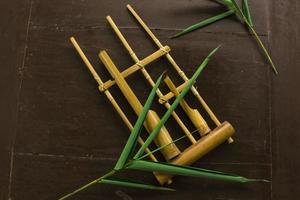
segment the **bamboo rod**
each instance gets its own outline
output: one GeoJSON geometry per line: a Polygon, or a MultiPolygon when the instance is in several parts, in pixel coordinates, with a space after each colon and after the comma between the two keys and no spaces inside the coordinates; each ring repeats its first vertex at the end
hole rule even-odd
{"type": "MultiPolygon", "coordinates": [[[[133,50],[121,32],[110,16],[107,16],[106,18],[112,28],[130,55],[134,62],[138,63],[141,62],[134,52],[133,50]]],[[[196,143],[196,140],[179,117],[175,111],[171,113],[173,114],[172,115],[183,131],[187,136],[188,138],[193,144],[196,143]]],[[[155,84],[153,80],[150,75],[144,67],[140,69],[146,79],[153,88],[155,84]]],[[[157,94],[159,98],[163,96],[162,92],[158,89],[157,90],[157,94]]],[[[168,109],[172,106],[166,101],[167,102],[164,102],[165,107],[168,109]]]]}
{"type": "MultiPolygon", "coordinates": [[[[136,113],[138,116],[142,111],[143,106],[142,105],[130,87],[117,68],[109,56],[106,52],[107,51],[102,51],[99,53],[99,57],[113,78],[115,79],[116,83],[127,100],[128,102],[136,113]]],[[[163,146],[168,144],[171,144],[172,145],[170,145],[165,148],[161,150],[162,153],[166,159],[166,160],[170,160],[180,154],[180,151],[175,144],[172,144],[172,140],[173,141],[170,135],[165,127],[163,127],[160,131],[155,140],[156,145],[159,146],[163,146]]],[[[150,109],[145,120],[145,127],[150,134],[152,131],[156,126],[159,122],[160,120],[158,116],[155,111],[151,110],[150,109]]]]}
{"type": "MultiPolygon", "coordinates": [[[[71,37],[70,40],[73,45],[82,59],[92,75],[97,82],[99,86],[103,83],[101,79],[87,58],[77,42],[74,37],[71,37]]],[[[115,100],[114,98],[108,90],[107,89],[104,93],[113,106],[114,108],[120,116],[123,121],[130,131],[132,131],[133,127],[133,126],[123,111],[115,100]]],[[[152,154],[151,153],[150,158],[151,160],[156,162],[158,161],[154,155],[152,154]]],[[[144,142],[143,140],[140,136],[138,139],[138,143],[143,146],[144,142]]],[[[149,148],[148,147],[145,151],[146,153],[150,153],[151,152],[149,148]]]]}
{"type": "MultiPolygon", "coordinates": [[[[121,73],[124,78],[125,78],[130,75],[143,68],[150,63],[156,60],[170,51],[170,47],[166,46],[162,48],[161,48],[152,54],[143,59],[144,60],[139,61],[135,64],[125,70],[121,73]]],[[[101,85],[101,91],[104,91],[115,84],[115,80],[109,80],[107,81],[101,85]]]]}
{"type": "MultiPolygon", "coordinates": [[[[202,116],[197,109],[192,109],[184,99],[180,102],[181,107],[182,107],[186,114],[190,119],[200,134],[202,136],[203,136],[209,133],[211,130],[206,122],[202,116]]],[[[170,78],[167,76],[164,81],[171,91],[177,96],[179,95],[179,93],[176,88],[176,87],[170,78]]]]}
{"type": "MultiPolygon", "coordinates": [[[[140,17],[128,3],[127,7],[130,12],[136,19],[144,29],[147,33],[152,39],[156,45],[160,48],[163,46],[150,29],[140,17]]],[[[194,95],[198,100],[204,108],[216,125],[220,127],[221,123],[216,116],[212,111],[194,86],[192,86],[191,90],[194,95]]],[[[181,78],[186,82],[189,80],[187,76],[185,74],[177,64],[168,52],[168,54],[166,54],[166,56],[168,60],[175,69],[181,78]]],[[[231,143],[234,141],[232,138],[229,138],[228,142],[231,143]]]]}

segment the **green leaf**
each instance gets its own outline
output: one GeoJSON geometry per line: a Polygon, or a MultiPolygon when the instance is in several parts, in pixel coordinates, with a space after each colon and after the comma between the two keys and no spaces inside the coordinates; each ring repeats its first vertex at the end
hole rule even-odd
{"type": "Polygon", "coordinates": [[[213,54],[218,50],[220,46],[216,48],[209,54],[198,68],[192,77],[186,84],[184,88],[181,93],[177,97],[173,103],[163,116],[160,121],[152,131],[149,136],[145,142],[138,151],[134,157],[134,159],[136,159],[140,157],[143,153],[146,148],[147,148],[157,135],[162,127],[169,118],[170,117],[172,113],[190,89],[194,83],[197,78],[208,63],[213,54]]]}
{"type": "Polygon", "coordinates": [[[243,13],[247,19],[250,25],[253,27],[253,23],[252,18],[250,12],[249,6],[248,4],[248,0],[243,0],[242,3],[242,9],[243,13]]]}
{"type": "Polygon", "coordinates": [[[135,160],[137,161],[131,161],[127,168],[136,170],[149,171],[153,172],[153,171],[170,174],[177,175],[196,177],[212,179],[228,181],[245,183],[248,182],[260,181],[264,182],[268,182],[267,180],[257,179],[250,179],[240,176],[234,174],[230,174],[217,171],[209,170],[205,169],[186,166],[181,166],[168,163],[155,162],[149,161],[139,160],[135,160]]]}
{"type": "Polygon", "coordinates": [[[216,2],[229,7],[230,9],[232,7],[232,3],[231,0],[213,0],[216,2]]]}
{"type": "Polygon", "coordinates": [[[207,19],[191,26],[187,28],[173,36],[170,38],[176,38],[186,34],[195,30],[198,29],[202,28],[208,25],[218,21],[234,14],[234,12],[233,10],[229,10],[223,13],[207,19]]]}
{"type": "Polygon", "coordinates": [[[175,190],[171,188],[158,186],[146,184],[140,183],[134,181],[121,179],[111,178],[107,178],[99,181],[98,183],[104,184],[108,184],[122,186],[137,188],[152,190],[170,191],[175,191],[175,190]]]}
{"type": "Polygon", "coordinates": [[[148,97],[146,102],[141,113],[138,118],[131,133],[123,150],[114,168],[115,170],[119,170],[122,169],[125,164],[128,160],[134,150],[135,147],[141,130],[145,119],[152,103],[154,98],[156,94],[156,91],[161,82],[163,75],[163,73],[158,79],[150,94],[148,97]]]}
{"type": "Polygon", "coordinates": [[[244,15],[242,11],[238,5],[235,0],[231,0],[235,8],[237,15],[240,16],[241,20],[246,23],[246,24],[249,28],[253,34],[255,39],[265,55],[268,61],[271,65],[273,70],[276,75],[278,74],[278,72],[274,63],[269,53],[258,35],[255,30],[248,21],[247,17],[244,15]]]}

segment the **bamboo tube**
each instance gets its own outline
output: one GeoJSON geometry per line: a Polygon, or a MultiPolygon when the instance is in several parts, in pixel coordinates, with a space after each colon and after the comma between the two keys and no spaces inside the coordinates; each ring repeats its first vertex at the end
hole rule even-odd
{"type": "MultiPolygon", "coordinates": [[[[171,162],[172,164],[181,165],[191,165],[196,161],[227,140],[234,134],[234,129],[231,125],[231,124],[227,122],[222,122],[224,123],[217,127],[207,135],[198,140],[196,144],[194,144],[188,148],[179,156],[171,162]]],[[[163,174],[158,172],[154,172],[155,176],[161,185],[165,184],[166,183],[172,183],[168,180],[174,175],[167,174],[163,174]]]]}
{"type": "MultiPolygon", "coordinates": [[[[156,45],[160,48],[163,46],[150,29],[140,17],[128,3],[127,7],[130,12],[136,19],[144,29],[147,33],[152,39],[156,45]]],[[[194,86],[192,86],[191,90],[194,95],[198,100],[204,108],[209,115],[212,120],[216,125],[217,126],[221,125],[221,123],[215,115],[211,110],[194,86]]],[[[186,82],[189,80],[187,76],[185,74],[177,64],[168,52],[166,55],[166,56],[168,60],[172,65],[178,73],[181,78],[186,82]]],[[[231,138],[229,138],[228,143],[232,143],[234,140],[231,138]]]]}
{"type": "MultiPolygon", "coordinates": [[[[142,104],[140,102],[133,92],[130,87],[117,68],[106,52],[107,51],[102,51],[99,53],[99,57],[111,75],[115,80],[121,91],[133,109],[136,113],[138,115],[140,114],[143,108],[142,104]]],[[[149,110],[149,111],[145,120],[145,127],[150,134],[152,130],[153,130],[160,120],[158,116],[153,110],[149,110]]],[[[156,145],[159,146],[163,146],[172,143],[173,140],[165,127],[163,127],[155,140],[156,145]]],[[[161,150],[162,153],[166,159],[166,160],[170,160],[180,154],[180,151],[175,144],[172,144],[161,150]]]]}
{"type": "MultiPolygon", "coordinates": [[[[135,64],[125,70],[121,73],[124,78],[125,78],[130,75],[143,68],[150,63],[156,60],[170,51],[170,47],[166,46],[164,47],[163,47],[157,51],[143,59],[144,60],[139,61],[135,64]]],[[[101,91],[104,91],[115,84],[115,80],[109,80],[107,81],[101,85],[101,91]]]]}
{"type": "MultiPolygon", "coordinates": [[[[182,100],[181,100],[180,104],[184,111],[190,119],[200,134],[202,136],[203,136],[210,132],[211,130],[206,122],[202,116],[197,109],[192,109],[187,103],[184,99],[182,100]]],[[[176,88],[176,87],[168,76],[167,76],[164,81],[171,91],[177,96],[179,95],[179,93],[176,88]]]]}
{"type": "MultiPolygon", "coordinates": [[[[141,62],[132,49],[127,41],[110,16],[107,16],[106,18],[112,28],[130,55],[134,62],[139,63],[141,62]]],[[[173,114],[172,115],[183,131],[187,136],[188,138],[193,144],[196,143],[196,140],[184,124],[175,111],[171,113],[173,114]]],[[[150,75],[144,67],[140,69],[146,79],[153,88],[155,84],[153,80],[150,75]]],[[[167,102],[164,102],[165,107],[168,109],[172,106],[166,101],[167,102]]],[[[162,97],[163,95],[162,93],[158,88],[157,93],[158,97],[162,97]]]]}
{"type": "MultiPolygon", "coordinates": [[[[71,37],[70,40],[73,45],[82,59],[92,75],[97,82],[99,86],[103,83],[101,79],[87,58],[77,42],[74,37],[71,37]]],[[[114,108],[120,116],[123,121],[126,125],[131,132],[133,128],[133,126],[129,120],[126,116],[123,111],[117,103],[114,98],[108,90],[107,89],[104,93],[113,106],[114,108]]],[[[138,143],[143,146],[144,142],[143,140],[140,136],[138,139],[138,143]]],[[[150,158],[151,160],[157,162],[157,161],[156,157],[152,154],[151,153],[150,158]]],[[[150,153],[151,152],[149,148],[148,147],[145,151],[146,153],[150,153]]]]}

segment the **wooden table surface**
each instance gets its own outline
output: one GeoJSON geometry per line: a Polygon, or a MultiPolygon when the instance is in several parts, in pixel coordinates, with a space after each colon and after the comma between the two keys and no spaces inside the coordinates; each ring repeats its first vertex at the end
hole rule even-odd
{"type": "MultiPolygon", "coordinates": [[[[111,15],[140,58],[145,57],[157,49],[125,8],[127,2],[132,5],[162,42],[171,46],[171,53],[189,77],[209,52],[218,45],[222,43],[222,48],[215,56],[198,80],[196,84],[203,97],[219,117],[232,123],[236,130],[235,141],[232,145],[224,144],[197,162],[195,166],[235,173],[249,177],[270,179],[270,183],[235,184],[194,178],[176,177],[172,186],[178,191],[172,193],[149,191],[98,185],[81,193],[72,199],[158,199],[270,200],[283,200],[298,199],[300,194],[299,154],[300,134],[296,126],[300,124],[300,95],[297,88],[300,84],[299,51],[299,2],[295,0],[249,0],[256,29],[270,50],[280,74],[275,76],[256,44],[245,28],[236,18],[232,17],[173,41],[168,37],[185,27],[222,11],[222,7],[210,1],[182,0],[125,1],[119,0],[82,0],[62,1],[25,0],[21,1],[0,1],[0,9],[0,59],[1,63],[0,74],[0,200],[38,200],[54,199],[99,176],[112,167],[128,137],[128,130],[103,94],[99,94],[96,83],[88,72],[69,41],[69,36],[75,36],[103,79],[106,80],[110,78],[104,67],[98,60],[97,55],[100,50],[106,49],[120,70],[134,64],[105,20],[105,15],[111,15]]],[[[126,79],[143,103],[151,88],[150,88],[139,72],[126,79]]],[[[165,60],[161,59],[148,67],[150,74],[156,78],[166,68],[177,84],[182,83],[172,68],[165,60]]],[[[112,91],[132,121],[137,119],[117,87],[113,87],[112,91]]],[[[128,177],[135,176],[150,183],[156,183],[151,173],[130,173],[122,175],[128,177]]],[[[171,119],[167,124],[174,138],[183,134],[171,119]]],[[[196,107],[200,107],[191,94],[186,99],[196,107]]],[[[155,105],[160,117],[165,110],[161,106],[155,105]]],[[[178,108],[178,113],[184,117],[182,110],[178,108]]]]}

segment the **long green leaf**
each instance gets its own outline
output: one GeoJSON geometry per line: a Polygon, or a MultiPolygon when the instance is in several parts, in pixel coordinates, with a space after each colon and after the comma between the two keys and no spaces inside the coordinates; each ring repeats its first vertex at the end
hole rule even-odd
{"type": "Polygon", "coordinates": [[[218,47],[217,47],[209,54],[198,68],[190,80],[189,80],[184,88],[181,93],[177,97],[171,106],[166,112],[159,122],[150,134],[148,138],[147,138],[145,142],[138,151],[134,157],[134,159],[136,159],[140,157],[143,153],[146,148],[147,148],[157,135],[162,127],[169,118],[184,96],[185,96],[192,86],[197,78],[208,63],[213,54],[220,48],[218,47]]]}
{"type": "Polygon", "coordinates": [[[235,0],[231,0],[235,8],[236,12],[243,22],[245,22],[247,26],[248,26],[252,33],[253,33],[254,37],[259,45],[262,49],[264,53],[272,67],[272,68],[276,75],[278,74],[278,72],[274,63],[269,53],[258,35],[255,30],[248,21],[247,17],[245,16],[235,0]]]}
{"type": "Polygon", "coordinates": [[[247,19],[250,25],[253,27],[253,23],[252,18],[250,12],[249,6],[248,4],[248,0],[243,0],[242,3],[242,9],[243,13],[247,19]]]}
{"type": "Polygon", "coordinates": [[[108,184],[122,186],[137,188],[152,190],[169,191],[174,191],[176,190],[171,188],[165,187],[164,187],[152,185],[140,183],[134,181],[121,179],[111,178],[107,178],[99,181],[98,183],[104,184],[108,184]]]}
{"type": "Polygon", "coordinates": [[[173,36],[170,38],[176,38],[186,34],[195,30],[198,29],[202,28],[208,25],[225,18],[234,14],[234,12],[233,10],[229,10],[225,12],[215,16],[207,19],[191,26],[187,28],[173,36]]]}
{"type": "Polygon", "coordinates": [[[156,91],[160,84],[163,76],[163,73],[158,79],[150,94],[148,97],[146,102],[141,113],[138,118],[131,133],[123,150],[114,168],[115,170],[119,170],[122,169],[125,164],[128,160],[130,155],[131,155],[134,150],[135,147],[141,130],[146,117],[154,98],[156,94],[156,91]]]}
{"type": "Polygon", "coordinates": [[[260,181],[264,182],[268,182],[267,180],[257,179],[250,179],[240,176],[234,174],[230,174],[217,171],[209,170],[205,169],[186,166],[181,166],[168,163],[164,163],[148,161],[141,160],[137,160],[135,161],[131,161],[127,168],[130,169],[146,171],[155,171],[174,175],[178,175],[196,177],[212,179],[228,181],[245,183],[248,182],[260,181]]]}

